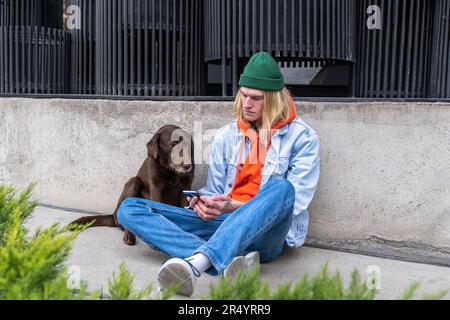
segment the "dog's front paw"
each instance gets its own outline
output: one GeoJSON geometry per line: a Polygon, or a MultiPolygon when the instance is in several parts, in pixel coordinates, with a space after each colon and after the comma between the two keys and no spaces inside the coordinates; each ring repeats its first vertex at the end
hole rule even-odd
{"type": "Polygon", "coordinates": [[[124,235],[123,239],[124,243],[128,245],[134,245],[136,242],[136,236],[127,230],[126,229],[124,235]]]}

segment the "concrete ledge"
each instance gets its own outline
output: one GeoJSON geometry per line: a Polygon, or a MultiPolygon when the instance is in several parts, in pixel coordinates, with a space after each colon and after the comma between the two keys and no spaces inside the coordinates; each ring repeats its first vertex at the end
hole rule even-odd
{"type": "MultiPolygon", "coordinates": [[[[296,104],[299,115],[317,131],[321,139],[321,177],[316,196],[310,208],[311,220],[308,242],[373,250],[380,252],[392,248],[400,252],[420,252],[424,255],[450,261],[450,146],[449,142],[450,103],[338,102],[301,102],[296,104]]],[[[40,203],[104,213],[112,212],[125,182],[136,173],[146,154],[145,144],[159,127],[168,123],[174,123],[200,136],[201,144],[196,145],[196,159],[207,159],[210,144],[216,130],[232,120],[230,113],[232,103],[225,101],[139,101],[1,98],[0,103],[0,183],[9,183],[21,189],[31,182],[36,182],[35,194],[40,203]]],[[[202,186],[206,177],[207,163],[197,165],[194,187],[202,186]]]]}

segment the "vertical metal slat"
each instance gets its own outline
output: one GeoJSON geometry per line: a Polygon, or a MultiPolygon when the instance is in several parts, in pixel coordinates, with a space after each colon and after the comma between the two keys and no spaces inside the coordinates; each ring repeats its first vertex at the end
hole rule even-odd
{"type": "Polygon", "coordinates": [[[449,22],[450,12],[450,3],[448,0],[446,3],[447,10],[446,11],[447,20],[446,18],[446,25],[445,29],[447,33],[447,35],[444,39],[447,49],[446,51],[447,57],[443,60],[446,65],[446,72],[447,76],[446,81],[447,82],[446,91],[444,94],[445,99],[446,98],[450,98],[450,42],[448,34],[450,26],[450,20],[449,22]]]}
{"type": "Polygon", "coordinates": [[[225,31],[226,33],[225,26],[225,7],[226,3],[224,2],[227,0],[221,0],[221,14],[220,18],[221,24],[221,45],[222,51],[221,58],[222,56],[221,70],[222,96],[226,96],[227,94],[227,90],[226,69],[226,36],[225,31]]]}
{"type": "Polygon", "coordinates": [[[450,69],[450,65],[449,52],[450,51],[449,44],[449,31],[450,25],[449,21],[450,17],[450,3],[448,0],[443,3],[444,8],[443,10],[445,18],[443,22],[443,29],[444,35],[440,38],[442,42],[443,50],[442,54],[440,59],[442,64],[441,70],[441,82],[440,93],[439,97],[444,98],[449,98],[449,83],[448,85],[449,78],[448,74],[450,69]]]}
{"type": "MultiPolygon", "coordinates": [[[[398,24],[399,8],[399,4],[396,0],[396,2],[394,2],[393,19],[394,27],[392,39],[392,44],[391,42],[392,47],[391,64],[391,68],[395,68],[396,66],[396,59],[397,55],[396,51],[397,45],[397,34],[398,24]]],[[[396,77],[395,79],[396,74],[393,69],[391,73],[390,86],[389,96],[394,98],[395,83],[396,77]]]]}
{"type": "Polygon", "coordinates": [[[249,0],[245,0],[245,9],[246,7],[245,13],[246,17],[245,18],[245,55],[248,57],[250,54],[250,37],[249,39],[250,32],[250,28],[249,23],[250,19],[249,14],[250,10],[249,9],[249,0]]]}
{"type": "Polygon", "coordinates": [[[164,58],[165,64],[164,62],[165,68],[165,95],[170,95],[171,93],[169,84],[170,82],[170,72],[171,64],[170,66],[168,55],[170,51],[170,40],[169,36],[170,16],[170,1],[166,1],[166,8],[165,6],[166,11],[165,32],[166,35],[165,40],[165,54],[163,58],[164,58]]]}
{"type": "MultiPolygon", "coordinates": [[[[136,50],[135,35],[136,25],[135,21],[135,17],[137,12],[136,8],[136,4],[134,0],[130,0],[130,14],[129,12],[130,20],[129,28],[130,34],[130,66],[129,64],[130,72],[129,85],[130,89],[129,93],[132,97],[136,95],[136,66],[135,62],[136,56],[135,48],[136,50]]],[[[159,27],[161,32],[161,20],[159,27]]],[[[162,11],[160,7],[160,11],[162,15],[162,11]]]]}
{"type": "MultiPolygon", "coordinates": [[[[287,29],[287,1],[283,1],[283,14],[282,18],[283,22],[283,57],[287,57],[287,50],[288,52],[287,45],[288,32],[287,29]]],[[[261,32],[263,31],[261,28],[261,32]]]]}
{"type": "Polygon", "coordinates": [[[155,12],[156,0],[152,0],[152,22],[151,26],[152,31],[151,46],[152,50],[151,57],[151,95],[155,95],[156,93],[156,65],[155,67],[156,61],[156,17],[155,12]]]}
{"type": "Polygon", "coordinates": [[[117,25],[117,0],[113,0],[111,4],[112,8],[112,27],[112,41],[112,93],[113,95],[117,95],[118,83],[117,75],[118,69],[118,65],[117,52],[118,54],[117,42],[118,34],[120,33],[118,28],[117,25]]]}
{"type": "Polygon", "coordinates": [[[241,57],[242,57],[242,48],[243,42],[242,44],[243,36],[243,18],[243,4],[242,0],[239,0],[239,5],[238,28],[238,56],[241,57]]]}
{"type": "Polygon", "coordinates": [[[418,96],[416,92],[416,86],[417,64],[418,64],[417,60],[417,56],[418,48],[422,46],[422,42],[418,42],[419,32],[419,27],[421,24],[420,14],[421,10],[425,11],[425,8],[422,8],[421,3],[422,5],[423,1],[418,1],[416,6],[415,7],[415,16],[414,39],[414,47],[412,60],[412,64],[411,87],[411,96],[412,98],[416,98],[418,96]]]}
{"type": "Polygon", "coordinates": [[[385,98],[387,97],[388,81],[388,65],[390,54],[390,37],[392,32],[391,29],[391,5],[388,3],[384,2],[387,8],[384,10],[387,10],[387,17],[386,21],[383,22],[383,27],[385,28],[386,32],[386,40],[384,46],[385,46],[384,61],[383,83],[383,92],[382,96],[385,98]]]}
{"type": "Polygon", "coordinates": [[[177,53],[176,46],[176,37],[177,31],[176,33],[177,19],[176,21],[177,13],[177,0],[173,0],[173,4],[172,29],[172,83],[171,81],[172,89],[172,95],[177,95],[178,87],[177,89],[176,81],[177,77],[176,72],[177,65],[176,64],[176,51],[177,53]]]}
{"type": "Polygon", "coordinates": [[[5,84],[4,76],[5,72],[4,65],[5,60],[4,55],[5,44],[4,33],[5,28],[3,25],[3,11],[0,11],[0,62],[0,93],[5,93],[4,82],[5,84]]]}
{"type": "Polygon", "coordinates": [[[123,85],[124,81],[123,72],[124,67],[123,52],[124,48],[123,33],[123,29],[125,29],[123,14],[123,4],[122,0],[115,0],[118,1],[114,4],[118,7],[118,26],[117,24],[118,41],[117,46],[118,44],[118,67],[117,78],[118,76],[117,85],[117,89],[118,95],[123,95],[123,85]]]}
{"type": "Polygon", "coordinates": [[[188,80],[188,64],[189,54],[188,50],[189,46],[188,40],[189,42],[188,33],[188,28],[190,19],[189,18],[189,14],[188,5],[186,5],[185,14],[185,31],[184,33],[185,39],[184,54],[185,52],[184,67],[184,75],[183,92],[185,96],[187,94],[188,80]]]}
{"type": "MultiPolygon", "coordinates": [[[[410,89],[409,91],[411,72],[411,63],[412,41],[412,34],[413,26],[414,8],[416,1],[412,1],[409,3],[410,7],[408,18],[409,20],[408,32],[407,49],[406,66],[404,74],[405,76],[405,82],[404,93],[401,97],[408,98],[410,89]]],[[[416,27],[418,21],[416,19],[416,27]]]]}
{"type": "MultiPolygon", "coordinates": [[[[236,50],[237,50],[236,46],[237,42],[236,25],[236,16],[237,10],[236,5],[236,1],[233,1],[232,10],[232,41],[231,45],[232,51],[232,65],[231,63],[232,69],[232,94],[235,95],[237,91],[237,54],[236,50]]],[[[260,34],[261,36],[261,41],[262,39],[262,31],[260,34]]],[[[261,42],[261,48],[262,46],[262,40],[261,42]]],[[[260,16],[261,18],[261,13],[260,16]]]]}
{"type": "Polygon", "coordinates": [[[129,49],[129,11],[128,2],[124,2],[124,14],[123,12],[124,26],[123,30],[124,36],[124,74],[123,89],[124,95],[128,95],[130,91],[129,90],[129,78],[130,70],[129,49]]]}

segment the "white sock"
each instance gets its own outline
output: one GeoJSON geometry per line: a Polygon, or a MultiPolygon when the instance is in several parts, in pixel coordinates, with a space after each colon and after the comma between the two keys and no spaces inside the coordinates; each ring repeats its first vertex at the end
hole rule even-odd
{"type": "Polygon", "coordinates": [[[210,259],[208,256],[202,253],[197,253],[192,256],[185,259],[186,260],[190,263],[201,273],[205,272],[208,269],[212,266],[210,259]]]}

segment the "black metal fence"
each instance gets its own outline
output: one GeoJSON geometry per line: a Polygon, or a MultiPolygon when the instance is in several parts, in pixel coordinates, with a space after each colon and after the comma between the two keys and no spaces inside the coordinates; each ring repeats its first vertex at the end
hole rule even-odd
{"type": "Polygon", "coordinates": [[[79,20],[71,23],[79,22],[79,26],[68,28],[68,32],[70,32],[71,36],[71,93],[78,94],[95,94],[96,63],[95,50],[96,46],[95,35],[96,20],[95,9],[95,0],[69,0],[67,3],[68,7],[65,9],[71,14],[77,14],[69,10],[71,5],[77,6],[73,8],[79,8],[79,20]]]}
{"type": "Polygon", "coordinates": [[[203,75],[202,28],[202,2],[198,0],[132,0],[128,1],[116,0],[96,0],[96,90],[97,94],[144,96],[152,95],[198,95],[202,93],[204,79],[203,75]]]}
{"type": "MultiPolygon", "coordinates": [[[[231,95],[236,92],[238,79],[248,58],[259,50],[269,51],[282,66],[301,70],[306,67],[329,68],[338,65],[348,67],[350,77],[343,94],[358,97],[383,98],[450,98],[450,0],[163,0],[0,0],[0,93],[59,93],[146,96],[158,95],[175,96],[203,95],[211,91],[207,70],[216,70],[219,80],[219,95],[231,95]],[[79,25],[70,28],[62,22],[63,10],[71,5],[79,9],[79,25]],[[377,28],[369,28],[368,21],[373,13],[369,8],[379,8],[377,28]]],[[[322,85],[323,94],[327,94],[327,87],[322,85]]],[[[315,81],[309,84],[324,84],[315,81]]]]}
{"type": "Polygon", "coordinates": [[[354,95],[359,97],[386,98],[412,98],[427,97],[429,92],[430,62],[430,55],[434,50],[431,45],[433,36],[432,25],[434,10],[434,2],[429,0],[362,0],[357,3],[357,30],[359,30],[357,45],[357,55],[354,78],[355,80],[354,95]],[[381,29],[371,29],[366,26],[367,18],[366,9],[372,5],[377,5],[381,10],[381,29]]]}
{"type": "Polygon", "coordinates": [[[353,46],[354,0],[348,0],[211,0],[205,2],[205,62],[219,62],[222,67],[222,95],[226,94],[227,82],[225,76],[226,66],[231,63],[232,83],[233,92],[237,91],[237,82],[244,64],[253,53],[262,50],[270,52],[281,63],[291,63],[300,62],[299,67],[307,65],[322,66],[339,61],[353,61],[353,46]]]}
{"type": "Polygon", "coordinates": [[[51,28],[39,27],[9,26],[11,27],[0,27],[0,43],[2,43],[0,50],[0,92],[5,93],[44,93],[46,94],[67,93],[69,81],[68,76],[68,70],[67,55],[70,49],[68,40],[69,36],[65,31],[51,28]]]}
{"type": "Polygon", "coordinates": [[[69,68],[68,57],[70,57],[70,34],[60,29],[51,28],[59,20],[50,14],[57,3],[45,0],[1,0],[0,5],[0,93],[43,93],[48,94],[69,93],[69,68]]]}
{"type": "Polygon", "coordinates": [[[56,28],[60,27],[63,18],[62,13],[62,0],[0,0],[0,26],[44,26],[56,28]],[[62,14],[54,14],[59,11],[62,14]]]}
{"type": "Polygon", "coordinates": [[[437,98],[446,98],[450,97],[450,1],[446,0],[436,0],[436,4],[434,18],[432,52],[430,86],[430,96],[437,98]]]}

